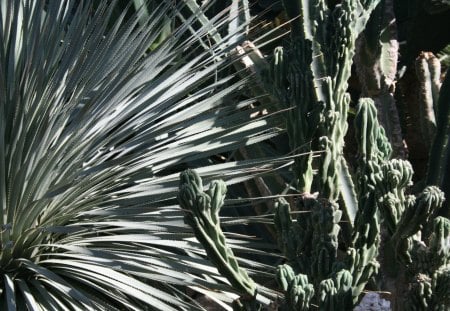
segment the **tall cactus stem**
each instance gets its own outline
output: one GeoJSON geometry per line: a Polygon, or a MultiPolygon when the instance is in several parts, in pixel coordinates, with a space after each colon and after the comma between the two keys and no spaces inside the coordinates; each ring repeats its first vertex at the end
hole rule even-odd
{"type": "Polygon", "coordinates": [[[448,144],[449,140],[450,122],[450,68],[448,69],[440,91],[436,116],[436,134],[431,148],[428,166],[428,171],[426,181],[427,185],[432,185],[441,186],[442,184],[443,176],[450,168],[448,163],[446,162],[449,145],[448,144]]]}

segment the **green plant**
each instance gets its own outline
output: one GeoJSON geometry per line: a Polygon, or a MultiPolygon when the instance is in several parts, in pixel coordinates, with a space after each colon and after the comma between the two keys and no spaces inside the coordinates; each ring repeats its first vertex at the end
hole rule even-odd
{"type": "Polygon", "coordinates": [[[249,107],[249,101],[239,102],[236,95],[246,80],[232,81],[233,77],[222,73],[232,65],[226,55],[235,46],[227,44],[227,38],[212,44],[207,52],[197,48],[199,40],[205,40],[211,30],[226,25],[229,11],[224,11],[208,25],[201,26],[191,34],[189,28],[197,19],[190,16],[164,40],[159,40],[166,26],[166,18],[180,14],[180,7],[161,4],[145,18],[140,11],[130,15],[125,11],[113,19],[114,3],[98,0],[94,10],[93,1],[41,1],[16,0],[0,2],[0,215],[1,234],[0,273],[0,309],[5,310],[45,310],[68,309],[90,310],[203,309],[187,292],[186,288],[205,294],[221,304],[231,304],[229,289],[221,277],[202,256],[204,251],[183,221],[183,214],[175,205],[177,172],[194,162],[208,164],[200,173],[208,177],[228,176],[228,183],[248,178],[259,167],[267,168],[266,163],[256,161],[221,163],[210,161],[208,156],[273,137],[280,131],[278,117],[248,117],[256,110],[249,107]],[[240,171],[230,175],[238,167],[240,171]]]}
{"type": "MultiPolygon", "coordinates": [[[[367,286],[390,290],[394,307],[399,310],[406,300],[411,308],[447,308],[448,300],[436,301],[436,293],[448,297],[446,282],[448,276],[446,218],[437,216],[444,201],[444,194],[437,186],[443,185],[442,168],[447,167],[448,115],[446,107],[449,77],[444,81],[436,104],[439,85],[437,67],[433,65],[420,71],[424,97],[422,101],[439,114],[431,155],[434,160],[430,163],[425,187],[418,186],[416,195],[411,194],[413,168],[408,161],[392,157],[402,153],[401,136],[394,95],[398,51],[395,31],[389,19],[383,19],[386,10],[392,19],[392,1],[383,1],[365,32],[358,51],[359,73],[363,89],[362,95],[375,98],[360,98],[353,115],[358,155],[350,170],[343,153],[344,139],[350,113],[350,96],[347,83],[355,50],[355,39],[365,28],[365,23],[379,1],[343,1],[337,5],[326,1],[285,1],[284,5],[291,22],[291,37],[287,47],[275,49],[269,73],[262,71],[263,80],[279,106],[289,110],[286,123],[291,151],[310,155],[296,158],[293,170],[298,199],[297,205],[290,204],[283,198],[278,199],[274,208],[274,224],[277,231],[278,243],[286,261],[277,266],[275,277],[284,296],[279,306],[287,310],[305,310],[317,308],[322,310],[349,309],[358,301],[360,295],[367,286]],[[351,222],[343,230],[341,222],[342,214],[351,222]],[[341,231],[350,231],[352,237],[347,241],[341,231]],[[317,150],[322,154],[314,158],[312,152],[317,150]],[[376,278],[379,271],[382,277],[376,278]]],[[[219,270],[224,269],[223,264],[216,261],[219,270]]],[[[191,222],[195,232],[198,224],[191,222]]]]}
{"type": "Polygon", "coordinates": [[[231,249],[226,243],[225,236],[220,226],[219,212],[223,205],[227,189],[226,185],[222,180],[216,181],[212,181],[208,190],[204,193],[202,181],[198,174],[191,169],[181,173],[179,201],[182,208],[186,211],[185,222],[193,228],[196,237],[206,250],[208,257],[218,269],[219,273],[227,278],[233,287],[241,296],[241,300],[246,301],[254,301],[256,297],[256,286],[253,280],[247,275],[246,271],[240,268],[237,260],[231,249]]]}
{"type": "MultiPolygon", "coordinates": [[[[376,22],[381,12],[393,5],[388,1],[383,1],[365,32],[365,46],[359,50],[358,60],[364,95],[369,95],[379,102],[377,110],[371,99],[361,97],[356,108],[355,123],[356,142],[359,146],[354,177],[341,169],[346,167],[342,154],[350,101],[347,93],[347,81],[350,76],[350,67],[354,50],[354,39],[364,28],[364,23],[343,22],[345,12],[366,8],[367,18],[373,6],[357,1],[345,1],[333,8],[328,7],[325,1],[307,2],[285,2],[286,12],[300,12],[300,20],[292,22],[292,34],[289,49],[286,53],[279,49],[275,51],[270,78],[274,83],[274,92],[282,99],[281,103],[294,108],[287,121],[287,126],[292,151],[302,148],[323,151],[318,161],[313,161],[312,157],[299,159],[296,164],[295,172],[299,182],[300,202],[296,209],[312,214],[299,214],[295,222],[290,216],[291,208],[281,201],[275,209],[275,222],[280,238],[280,248],[284,250],[287,262],[293,268],[294,274],[305,274],[320,295],[314,300],[319,309],[329,310],[337,306],[344,309],[356,301],[370,279],[375,276],[379,268],[377,258],[379,253],[382,261],[382,272],[395,279],[403,279],[406,284],[411,281],[410,274],[417,275],[417,271],[411,272],[410,267],[416,248],[410,248],[414,244],[412,236],[421,230],[423,237],[422,243],[427,244],[426,234],[429,230],[428,222],[434,217],[444,201],[443,193],[433,185],[442,185],[442,168],[446,166],[446,144],[448,137],[447,108],[438,108],[441,120],[433,145],[426,188],[416,196],[404,194],[412,184],[413,169],[407,161],[392,159],[392,147],[388,140],[398,134],[398,128],[393,130],[388,126],[388,137],[378,120],[378,110],[388,117],[395,103],[391,86],[396,73],[395,41],[389,42],[389,27],[381,28],[376,22]],[[356,195],[342,196],[343,209],[352,224],[352,242],[340,247],[348,253],[340,256],[337,249],[338,229],[331,229],[337,226],[340,216],[336,208],[328,214],[334,216],[314,218],[318,210],[325,212],[329,206],[338,202],[340,191],[356,195]],[[311,205],[308,193],[317,192],[311,205]],[[337,275],[346,275],[342,284],[337,279],[337,275]],[[334,247],[324,247],[324,241],[336,241],[328,245],[334,247]],[[346,302],[350,291],[353,302],[346,302]],[[338,42],[334,48],[330,37],[338,42]],[[381,222],[385,227],[385,233],[380,230],[381,222]],[[321,219],[315,226],[314,219],[321,219]]],[[[394,294],[395,308],[400,308],[404,287],[400,290],[388,288],[394,294]]],[[[445,80],[440,93],[439,103],[445,101],[448,87],[444,87],[445,80]]],[[[435,270],[428,272],[420,271],[432,283],[435,279],[435,270]]],[[[442,289],[430,285],[427,290],[431,294],[442,289]]],[[[444,265],[433,268],[446,270],[444,265]]],[[[382,25],[389,24],[381,20],[382,25]]],[[[382,115],[381,120],[387,119],[382,115]]]]}

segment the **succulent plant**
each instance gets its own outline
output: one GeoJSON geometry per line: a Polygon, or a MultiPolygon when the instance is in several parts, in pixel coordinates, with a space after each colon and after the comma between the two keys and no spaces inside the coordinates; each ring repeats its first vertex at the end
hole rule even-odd
{"type": "MultiPolygon", "coordinates": [[[[373,1],[345,0],[282,1],[291,25],[291,37],[284,46],[275,48],[269,67],[259,55],[253,64],[263,61],[255,73],[262,76],[259,87],[268,89],[270,102],[286,110],[286,125],[291,152],[304,155],[294,158],[293,175],[297,199],[296,204],[281,197],[276,199],[273,210],[278,245],[284,259],[276,268],[275,278],[282,293],[280,306],[282,310],[349,310],[355,306],[369,283],[371,287],[384,286],[393,292],[393,307],[398,309],[405,305],[418,310],[429,308],[442,311],[449,307],[449,293],[447,281],[450,277],[449,258],[450,219],[437,215],[448,214],[442,207],[445,201],[444,189],[448,179],[444,173],[448,166],[448,117],[450,78],[448,72],[442,86],[439,79],[440,70],[435,58],[423,53],[416,64],[421,94],[420,101],[424,104],[422,129],[430,138],[430,161],[426,180],[413,186],[414,167],[406,159],[396,100],[394,96],[399,52],[394,14],[394,2],[390,0],[373,1]],[[354,54],[362,90],[356,106],[352,109],[348,86],[354,54]],[[355,159],[348,161],[344,156],[344,144],[350,118],[354,119],[354,131],[357,148],[355,159]],[[401,279],[405,285],[397,290],[390,285],[401,279]],[[344,238],[350,232],[351,238],[344,238]]],[[[192,228],[202,225],[191,220],[192,228]]],[[[383,303],[377,306],[382,310],[387,305],[383,303]]],[[[225,262],[214,261],[217,266],[225,262]]],[[[191,214],[200,219],[204,216],[191,214]]],[[[224,270],[224,275],[232,274],[224,270]]]]}
{"type": "Polygon", "coordinates": [[[239,267],[239,265],[230,247],[227,245],[225,237],[220,226],[219,212],[224,203],[225,196],[227,188],[224,182],[220,180],[213,181],[207,191],[204,191],[202,181],[199,175],[193,170],[188,170],[181,173],[180,178],[180,186],[179,201],[182,208],[186,210],[185,222],[193,228],[196,238],[201,242],[205,249],[209,259],[215,264],[221,274],[226,277],[233,287],[236,290],[247,300],[254,298],[256,294],[256,286],[252,279],[247,275],[246,271],[239,267]]]}

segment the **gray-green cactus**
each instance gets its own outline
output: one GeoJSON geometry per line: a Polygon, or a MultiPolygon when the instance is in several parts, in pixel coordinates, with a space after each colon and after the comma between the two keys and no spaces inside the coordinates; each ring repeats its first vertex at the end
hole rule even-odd
{"type": "Polygon", "coordinates": [[[236,291],[237,290],[245,299],[250,299],[256,295],[256,286],[254,282],[248,275],[244,269],[240,268],[238,263],[230,247],[227,245],[226,240],[220,225],[219,212],[224,203],[225,196],[227,188],[224,182],[220,180],[211,182],[209,189],[204,192],[202,181],[199,175],[193,170],[186,170],[180,174],[180,186],[179,201],[182,208],[186,210],[185,222],[191,226],[194,231],[196,237],[203,245],[209,258],[214,264],[222,275],[226,277],[236,291]]]}
{"type": "Polygon", "coordinates": [[[377,189],[379,205],[381,211],[389,234],[393,234],[399,221],[403,213],[413,201],[413,198],[405,193],[408,187],[412,185],[413,170],[411,165],[408,161],[394,159],[389,161],[385,161],[380,167],[380,171],[375,177],[377,181],[376,185],[377,189]]]}
{"type": "Polygon", "coordinates": [[[337,267],[344,267],[343,263],[338,261],[338,236],[340,228],[338,224],[341,218],[342,212],[338,209],[336,204],[324,199],[318,199],[310,195],[305,197],[300,201],[301,209],[310,211],[310,213],[300,214],[294,222],[291,217],[289,204],[281,198],[277,204],[275,211],[275,223],[278,233],[280,246],[283,250],[288,263],[277,267],[277,279],[286,296],[285,304],[290,308],[286,310],[306,310],[312,301],[319,305],[322,310],[328,310],[329,306],[348,306],[352,304],[351,282],[352,278],[348,271],[344,270],[336,272],[337,267]],[[320,293],[314,296],[315,292],[320,293]]]}
{"type": "Polygon", "coordinates": [[[281,198],[275,203],[274,212],[274,222],[278,235],[278,245],[283,252],[288,262],[292,264],[297,261],[300,250],[306,251],[306,243],[311,239],[308,235],[310,232],[303,230],[297,223],[293,223],[291,215],[291,209],[289,203],[285,199],[281,198]]]}
{"type": "Polygon", "coordinates": [[[399,239],[411,237],[421,229],[421,225],[429,221],[430,216],[437,211],[437,210],[442,204],[445,199],[442,191],[438,188],[434,186],[427,186],[415,200],[415,204],[406,207],[405,212],[400,214],[401,218],[397,226],[392,239],[399,239]]]}
{"type": "Polygon", "coordinates": [[[381,172],[382,165],[389,159],[392,150],[383,130],[378,121],[376,109],[372,100],[367,98],[360,100],[355,118],[355,125],[359,154],[357,177],[359,186],[358,191],[359,208],[356,216],[353,235],[353,248],[349,250],[349,270],[353,274],[354,298],[356,299],[362,291],[368,281],[377,270],[378,266],[376,258],[378,254],[378,249],[380,241],[380,218],[378,210],[379,206],[378,202],[380,196],[377,190],[380,182],[377,177],[381,172]]]}
{"type": "Polygon", "coordinates": [[[312,298],[314,294],[314,289],[312,284],[308,283],[308,276],[301,274],[294,277],[286,291],[286,300],[288,304],[288,310],[292,310],[305,311],[309,310],[311,303],[312,298]]]}
{"type": "Polygon", "coordinates": [[[310,277],[314,284],[319,284],[324,278],[328,278],[331,274],[337,258],[338,240],[338,235],[340,228],[338,224],[341,218],[342,212],[338,209],[336,204],[332,203],[325,199],[318,199],[312,196],[302,198],[300,202],[302,209],[311,211],[308,213],[304,213],[299,215],[294,223],[290,215],[290,207],[288,203],[280,199],[275,209],[275,223],[278,234],[280,247],[283,251],[288,263],[293,267],[296,273],[305,273],[310,277]]]}
{"type": "Polygon", "coordinates": [[[450,305],[450,266],[444,266],[439,269],[434,273],[432,283],[433,290],[435,302],[435,310],[448,310],[448,306],[450,305]]]}
{"type": "Polygon", "coordinates": [[[291,148],[299,153],[315,150],[323,152],[318,164],[318,177],[313,179],[313,155],[299,158],[296,163],[296,169],[298,180],[298,187],[301,192],[313,192],[313,180],[322,196],[334,202],[339,198],[339,172],[341,167],[344,138],[347,128],[347,114],[351,97],[347,92],[347,81],[350,76],[356,38],[363,29],[368,18],[378,1],[345,1],[333,8],[329,8],[325,0],[313,0],[283,1],[287,13],[292,20],[292,41],[290,50],[276,49],[271,74],[275,93],[284,107],[293,108],[289,113],[287,125],[291,148]]]}
{"type": "MultiPolygon", "coordinates": [[[[394,309],[406,305],[419,310],[429,309],[444,310],[449,307],[450,251],[450,219],[438,216],[445,197],[437,186],[442,186],[448,178],[443,173],[448,166],[448,120],[450,81],[448,72],[439,94],[438,68],[427,59],[418,59],[417,73],[423,83],[423,99],[436,117],[428,132],[435,137],[432,145],[428,177],[423,187],[412,188],[413,166],[405,159],[392,159],[393,155],[400,155],[401,134],[396,119],[394,95],[398,49],[393,19],[386,19],[386,12],[392,14],[392,0],[384,0],[375,13],[377,21],[372,21],[361,40],[356,59],[364,96],[373,98],[360,98],[354,114],[354,128],[358,149],[355,159],[346,160],[343,155],[344,139],[348,125],[350,102],[348,87],[356,39],[364,29],[370,15],[379,1],[365,1],[353,0],[334,2],[323,0],[285,0],[284,6],[291,21],[291,40],[287,46],[275,49],[269,72],[259,53],[257,59],[264,63],[255,74],[264,76],[259,88],[268,87],[271,101],[287,111],[287,129],[290,147],[294,153],[307,155],[297,157],[293,166],[299,204],[291,206],[284,198],[277,199],[274,208],[274,221],[279,247],[285,257],[276,270],[276,278],[279,286],[282,310],[351,310],[372,278],[371,286],[386,286],[400,303],[394,303],[394,309]],[[398,290],[385,284],[391,278],[404,279],[407,285],[398,290]],[[350,231],[351,239],[340,238],[350,231]],[[373,280],[381,269],[382,277],[373,280]],[[379,265],[378,259],[389,267],[379,265]],[[443,296],[442,300],[436,300],[437,295],[443,296]],[[340,222],[349,220],[348,226],[340,222]]],[[[213,182],[209,190],[204,192],[198,176],[191,172],[182,177],[180,204],[191,212],[186,215],[186,220],[191,226],[213,262],[240,294],[251,298],[257,292],[254,283],[238,265],[226,244],[218,218],[218,210],[223,203],[225,192],[223,183],[213,182]]],[[[243,304],[240,308],[249,310],[250,306],[243,304]]]]}
{"type": "Polygon", "coordinates": [[[429,245],[431,260],[430,260],[433,264],[432,268],[437,271],[441,267],[450,264],[450,219],[442,217],[438,217],[434,220],[433,227],[433,232],[431,236],[429,245]]]}
{"type": "Polygon", "coordinates": [[[353,280],[352,274],[347,270],[343,269],[333,274],[331,278],[323,280],[320,284],[319,289],[320,301],[320,305],[319,310],[327,311],[328,310],[351,310],[353,306],[352,290],[353,280]]]}
{"type": "Polygon", "coordinates": [[[406,302],[406,306],[408,310],[420,311],[423,310],[433,310],[431,304],[433,292],[431,281],[428,275],[422,274],[418,274],[410,285],[408,298],[406,302]]]}
{"type": "Polygon", "coordinates": [[[437,112],[438,97],[441,86],[441,82],[440,78],[441,74],[441,68],[439,60],[431,53],[422,52],[416,59],[415,64],[416,73],[419,84],[419,95],[418,102],[420,105],[419,111],[420,117],[420,126],[422,137],[427,144],[427,149],[429,149],[431,145],[431,141],[429,138],[434,137],[436,129],[436,122],[435,111],[437,112]]]}

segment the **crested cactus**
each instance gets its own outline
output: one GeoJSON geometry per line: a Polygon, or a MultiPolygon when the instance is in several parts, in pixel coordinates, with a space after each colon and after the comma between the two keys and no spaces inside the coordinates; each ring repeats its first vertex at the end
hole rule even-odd
{"type": "Polygon", "coordinates": [[[450,303],[450,266],[444,266],[435,272],[434,276],[433,274],[432,286],[434,290],[435,304],[435,310],[447,310],[450,303]]]}
{"type": "Polygon", "coordinates": [[[278,245],[285,255],[288,262],[296,262],[299,250],[305,250],[306,244],[310,237],[305,234],[309,234],[309,232],[305,230],[301,231],[301,227],[296,223],[293,223],[291,215],[291,209],[289,203],[287,203],[285,199],[281,198],[275,203],[274,212],[274,222],[278,235],[278,245]],[[304,233],[302,236],[301,233],[304,233]]]}
{"type": "Polygon", "coordinates": [[[387,162],[383,163],[380,169],[380,173],[376,175],[377,183],[377,190],[379,194],[379,204],[389,234],[393,234],[399,221],[403,213],[413,199],[405,193],[406,190],[412,183],[413,170],[409,162],[402,160],[394,159],[387,162]]]}
{"type": "Polygon", "coordinates": [[[355,120],[355,124],[356,134],[359,146],[359,163],[357,175],[359,188],[358,191],[359,207],[355,222],[353,238],[353,248],[349,250],[349,268],[353,275],[354,297],[356,299],[362,291],[370,278],[378,269],[377,257],[380,240],[380,219],[378,211],[378,204],[379,194],[376,190],[379,184],[376,176],[381,173],[382,164],[389,158],[392,150],[383,130],[378,121],[376,109],[371,99],[361,99],[358,105],[355,120]]]}
{"type": "Polygon", "coordinates": [[[406,305],[409,310],[419,311],[420,310],[432,310],[431,301],[433,293],[432,285],[431,280],[427,275],[422,274],[418,274],[410,285],[409,292],[409,296],[406,305]]]}
{"type": "Polygon", "coordinates": [[[450,264],[450,219],[442,217],[438,217],[434,220],[433,227],[433,232],[430,238],[429,253],[431,257],[431,261],[433,265],[434,270],[437,270],[441,267],[450,264]]]}
{"type": "Polygon", "coordinates": [[[266,79],[268,88],[279,101],[281,108],[289,109],[287,117],[287,129],[291,149],[296,153],[305,153],[309,155],[297,158],[294,167],[297,180],[297,189],[302,193],[312,193],[317,191],[324,198],[336,203],[342,196],[346,213],[352,226],[357,209],[357,205],[352,182],[346,161],[343,156],[344,138],[347,131],[347,118],[350,102],[350,96],[347,90],[355,48],[356,39],[363,30],[370,15],[379,1],[345,1],[332,7],[324,0],[307,1],[299,0],[297,1],[283,1],[288,17],[292,18],[291,27],[291,44],[287,49],[279,48],[275,50],[270,72],[266,79]],[[314,157],[312,150],[320,152],[320,156],[314,157]]]}
{"type": "Polygon", "coordinates": [[[442,206],[444,200],[445,200],[443,192],[438,188],[434,186],[427,186],[415,200],[415,203],[411,206],[407,206],[405,212],[401,214],[401,219],[396,227],[396,231],[393,235],[392,240],[410,237],[416,233],[421,229],[421,225],[427,222],[432,214],[436,212],[439,207],[442,206]]]}
{"type": "Polygon", "coordinates": [[[285,257],[297,273],[304,273],[308,274],[316,285],[323,279],[329,277],[332,271],[333,266],[337,258],[338,236],[340,228],[338,224],[340,220],[342,212],[338,210],[336,205],[324,199],[318,199],[313,196],[303,198],[300,204],[305,208],[309,209],[311,213],[300,214],[294,223],[290,215],[290,205],[285,201],[281,199],[278,202],[275,209],[275,223],[278,234],[280,248],[283,249],[285,257]]]}
{"type": "Polygon", "coordinates": [[[311,258],[310,275],[316,280],[322,280],[328,277],[333,272],[333,268],[337,261],[338,241],[338,236],[340,228],[338,224],[341,218],[342,213],[338,208],[336,204],[323,199],[304,201],[302,202],[306,205],[308,203],[314,206],[310,207],[311,212],[311,225],[313,230],[313,234],[311,242],[312,246],[311,258]]]}
{"type": "Polygon", "coordinates": [[[299,203],[303,209],[309,209],[310,213],[300,214],[294,223],[290,215],[290,205],[280,198],[275,209],[275,223],[278,233],[280,246],[284,251],[287,263],[277,267],[277,279],[286,296],[286,302],[287,310],[310,310],[305,308],[313,301],[318,304],[321,310],[329,310],[329,306],[351,306],[353,302],[351,290],[352,286],[352,277],[349,271],[343,269],[336,271],[345,265],[338,260],[338,236],[340,228],[338,224],[341,218],[342,212],[338,209],[336,204],[324,199],[318,199],[310,195],[304,197],[299,203]]]}
{"type": "Polygon", "coordinates": [[[284,265],[279,265],[276,270],[276,279],[280,287],[283,291],[287,291],[289,286],[294,278],[296,276],[294,271],[291,266],[287,264],[282,264],[284,265]]]}

